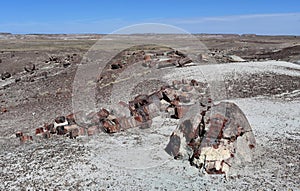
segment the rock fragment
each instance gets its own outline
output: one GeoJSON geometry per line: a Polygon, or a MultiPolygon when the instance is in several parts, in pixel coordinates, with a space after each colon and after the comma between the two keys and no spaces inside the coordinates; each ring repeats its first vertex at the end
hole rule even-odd
{"type": "Polygon", "coordinates": [[[16,137],[19,138],[23,136],[23,133],[19,131],[17,132],[16,133],[16,137]]]}
{"type": "Polygon", "coordinates": [[[23,143],[30,141],[34,140],[33,139],[32,136],[24,135],[23,134],[20,138],[20,142],[23,143]]]}
{"type": "Polygon", "coordinates": [[[2,109],[1,107],[1,112],[4,113],[8,112],[8,109],[4,107],[2,109]]]}
{"type": "Polygon", "coordinates": [[[43,132],[42,136],[43,134],[43,138],[48,139],[52,136],[51,135],[49,131],[44,131],[46,132],[43,132]]]}
{"type": "Polygon", "coordinates": [[[1,79],[4,80],[5,80],[11,77],[12,76],[11,73],[7,72],[5,72],[1,74],[1,79]]]}
{"type": "Polygon", "coordinates": [[[35,64],[34,64],[30,62],[31,63],[26,64],[24,68],[25,71],[31,74],[33,74],[36,69],[36,68],[35,64]]]}
{"type": "Polygon", "coordinates": [[[44,132],[44,131],[43,127],[39,127],[41,128],[37,128],[35,132],[36,135],[41,134],[45,133],[44,132]]]}
{"type": "Polygon", "coordinates": [[[119,124],[117,120],[113,120],[105,119],[101,122],[103,128],[106,133],[115,133],[120,131],[120,129],[119,124]]]}
{"type": "Polygon", "coordinates": [[[79,135],[79,128],[74,129],[70,130],[69,135],[70,139],[76,139],[79,135]]]}
{"type": "Polygon", "coordinates": [[[52,123],[50,124],[46,124],[45,123],[44,128],[52,134],[56,134],[56,128],[54,128],[54,124],[52,123]]]}

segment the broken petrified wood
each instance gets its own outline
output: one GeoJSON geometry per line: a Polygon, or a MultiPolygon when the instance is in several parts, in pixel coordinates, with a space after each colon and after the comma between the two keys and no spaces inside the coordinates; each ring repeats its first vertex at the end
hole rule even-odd
{"type": "Polygon", "coordinates": [[[103,121],[101,122],[103,130],[107,133],[115,133],[120,131],[119,121],[118,123],[117,119],[110,120],[108,119],[103,119],[105,120],[101,120],[103,121]]]}
{"type": "Polygon", "coordinates": [[[68,132],[67,131],[64,127],[65,126],[58,126],[56,127],[57,135],[64,135],[68,132]]]}
{"type": "Polygon", "coordinates": [[[19,131],[17,132],[16,133],[16,137],[19,138],[23,136],[23,133],[19,131]]]}
{"type": "Polygon", "coordinates": [[[177,61],[179,62],[177,62],[179,67],[183,67],[183,66],[192,62],[192,60],[187,57],[183,58],[182,58],[177,61]]]}
{"type": "Polygon", "coordinates": [[[79,129],[74,129],[70,131],[69,134],[70,139],[76,139],[77,136],[78,138],[79,134],[79,129]]]}
{"type": "Polygon", "coordinates": [[[134,100],[129,102],[129,109],[131,113],[131,114],[137,122],[141,123],[142,126],[139,127],[144,128],[150,127],[149,126],[149,122],[151,119],[149,111],[149,109],[154,110],[155,110],[155,107],[149,107],[153,100],[152,99],[156,99],[153,97],[151,98],[151,101],[148,95],[140,95],[136,97],[135,98],[134,100]]]}
{"type": "Polygon", "coordinates": [[[45,131],[47,132],[43,132],[43,134],[42,134],[45,139],[49,139],[51,135],[49,131],[45,131]]]}
{"type": "Polygon", "coordinates": [[[109,111],[103,108],[97,113],[97,115],[99,118],[99,120],[102,120],[108,117],[109,115],[109,111]]]}
{"type": "Polygon", "coordinates": [[[78,129],[79,127],[75,124],[71,125],[68,125],[64,126],[64,129],[68,132],[72,131],[74,129],[78,129]]]}
{"type": "Polygon", "coordinates": [[[54,124],[54,128],[55,128],[58,135],[63,135],[67,133],[67,130],[63,127],[69,125],[68,122],[64,116],[59,116],[61,117],[57,117],[55,120],[54,124]]]}
{"type": "Polygon", "coordinates": [[[145,61],[150,61],[151,59],[151,55],[145,55],[144,58],[145,61]]]}
{"type": "Polygon", "coordinates": [[[81,127],[77,126],[79,125],[74,124],[74,125],[65,126],[64,128],[66,129],[69,134],[69,138],[72,139],[77,138],[75,137],[81,136],[85,134],[85,128],[81,127]]]}
{"type": "Polygon", "coordinates": [[[21,143],[24,143],[28,141],[32,141],[33,140],[32,136],[24,135],[23,134],[20,138],[21,143]]]}
{"type": "Polygon", "coordinates": [[[67,114],[66,119],[69,125],[73,125],[76,124],[75,118],[75,114],[73,113],[72,113],[68,115],[67,114]]]}
{"type": "Polygon", "coordinates": [[[56,128],[54,128],[54,124],[52,123],[50,124],[46,124],[45,123],[44,128],[52,134],[56,134],[56,128]]]}
{"type": "Polygon", "coordinates": [[[130,128],[139,127],[140,127],[142,123],[136,120],[135,117],[132,116],[127,118],[126,117],[122,117],[118,119],[118,121],[120,125],[121,130],[125,130],[130,128]]]}
{"type": "Polygon", "coordinates": [[[58,116],[60,117],[55,118],[55,123],[60,124],[60,123],[64,123],[66,120],[67,119],[63,116],[58,116]]]}
{"type": "Polygon", "coordinates": [[[175,113],[174,118],[180,119],[181,118],[186,114],[184,113],[187,113],[190,107],[191,106],[185,105],[187,106],[180,105],[182,106],[176,106],[175,109],[175,113]]]}
{"type": "Polygon", "coordinates": [[[41,126],[40,128],[37,128],[35,132],[36,135],[41,134],[45,131],[44,130],[41,126]]]}
{"type": "MultiPolygon", "coordinates": [[[[220,104],[214,105],[206,110],[207,111],[199,109],[200,116],[190,115],[190,119],[197,119],[191,121],[187,119],[182,120],[175,131],[171,135],[170,140],[166,148],[166,151],[175,158],[182,158],[189,159],[190,163],[195,166],[203,169],[210,174],[227,174],[232,163],[251,162],[254,146],[255,148],[255,141],[253,133],[248,121],[243,112],[234,103],[222,102],[220,104]]],[[[189,114],[195,113],[194,111],[189,114]]]]}
{"type": "Polygon", "coordinates": [[[103,128],[106,133],[114,133],[118,132],[118,129],[114,126],[115,125],[111,123],[113,122],[106,120],[105,119],[102,123],[103,128]]]}
{"type": "MultiPolygon", "coordinates": [[[[107,110],[103,108],[99,112],[85,113],[81,116],[92,123],[75,124],[74,114],[71,114],[66,117],[62,116],[56,118],[54,124],[44,124],[45,131],[43,135],[45,138],[49,138],[51,133],[56,133],[59,135],[64,135],[68,133],[68,136],[73,139],[80,135],[93,135],[102,130],[107,133],[116,133],[134,127],[147,128],[151,127],[153,117],[154,118],[162,113],[166,113],[168,117],[174,117],[180,120],[176,129],[171,135],[170,140],[165,150],[176,159],[184,159],[189,160],[190,164],[195,166],[203,170],[209,174],[227,174],[232,164],[236,162],[241,163],[251,161],[253,149],[255,148],[255,140],[250,126],[244,114],[234,103],[222,102],[216,105],[212,105],[212,100],[206,95],[207,84],[191,80],[190,82],[185,79],[180,81],[174,81],[172,86],[164,86],[159,90],[149,95],[139,95],[127,104],[121,102],[120,106],[130,111],[130,115],[115,116],[107,110]]],[[[15,135],[23,142],[31,140],[30,136],[24,136],[20,133],[15,135]]],[[[43,129],[36,130],[37,134],[41,133],[43,129]]]]}

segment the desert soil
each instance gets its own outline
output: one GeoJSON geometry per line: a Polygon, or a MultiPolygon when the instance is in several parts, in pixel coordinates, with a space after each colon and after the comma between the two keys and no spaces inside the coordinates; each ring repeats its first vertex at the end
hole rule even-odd
{"type": "MultiPolygon", "coordinates": [[[[51,121],[56,117],[73,112],[72,101],[73,82],[79,65],[83,64],[82,58],[103,35],[19,35],[1,34],[0,39],[0,116],[0,190],[300,190],[300,158],[299,154],[300,134],[300,36],[215,35],[196,35],[207,48],[206,54],[201,56],[212,58],[214,63],[206,62],[183,67],[173,67],[171,74],[167,68],[156,69],[163,74],[162,79],[154,80],[135,86],[132,94],[148,92],[162,85],[161,81],[170,82],[175,79],[193,79],[210,82],[212,87],[221,91],[222,96],[213,96],[216,101],[225,100],[236,103],[243,111],[251,124],[257,144],[252,162],[233,166],[227,179],[221,175],[205,175],[186,161],[175,160],[164,151],[172,131],[176,128],[177,120],[160,117],[156,117],[150,129],[134,129],[114,134],[100,134],[92,136],[82,136],[74,139],[58,136],[45,139],[34,135],[35,129],[51,121]],[[33,135],[34,141],[21,144],[14,134],[18,131],[33,135]],[[231,55],[239,56],[246,62],[235,62],[231,55]]],[[[119,73],[107,64],[106,83],[116,80],[119,73]]],[[[102,99],[110,89],[97,92],[98,99],[102,99]]],[[[151,51],[160,51],[163,49],[155,49],[151,51]]]]}

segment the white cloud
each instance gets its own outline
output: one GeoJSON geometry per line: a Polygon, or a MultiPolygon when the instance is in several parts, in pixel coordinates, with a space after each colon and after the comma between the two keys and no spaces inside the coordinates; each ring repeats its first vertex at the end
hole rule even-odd
{"type": "Polygon", "coordinates": [[[245,33],[268,34],[272,35],[279,34],[289,34],[300,35],[300,22],[299,24],[300,17],[300,13],[280,13],[276,14],[263,14],[241,15],[232,16],[214,17],[191,18],[183,19],[172,19],[160,20],[163,22],[181,27],[193,33],[197,32],[198,33],[245,33]]]}
{"type": "Polygon", "coordinates": [[[207,22],[214,21],[234,21],[246,19],[251,19],[270,18],[274,18],[283,17],[287,18],[300,17],[300,13],[280,13],[276,14],[260,14],[242,15],[225,16],[215,17],[208,17],[192,18],[180,19],[182,18],[175,19],[177,18],[171,19],[161,19],[160,21],[170,22],[174,24],[194,24],[207,22]]]}

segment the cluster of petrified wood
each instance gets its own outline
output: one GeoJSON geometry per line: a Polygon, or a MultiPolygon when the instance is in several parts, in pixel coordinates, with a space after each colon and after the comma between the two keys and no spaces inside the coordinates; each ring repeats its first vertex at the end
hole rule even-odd
{"type": "MultiPolygon", "coordinates": [[[[218,104],[213,104],[209,96],[209,88],[207,84],[192,80],[190,81],[182,80],[180,81],[173,81],[171,85],[162,87],[158,90],[149,95],[140,95],[128,103],[120,102],[119,106],[130,111],[130,116],[119,115],[103,108],[96,112],[92,112],[84,116],[84,123],[78,121],[78,117],[82,116],[82,112],[75,113],[65,116],[61,116],[56,118],[53,123],[46,124],[42,127],[36,129],[36,135],[41,135],[45,138],[49,138],[54,135],[61,135],[66,136],[72,139],[84,135],[93,135],[100,132],[115,133],[131,128],[137,127],[142,128],[151,128],[153,118],[160,116],[168,117],[178,119],[178,125],[174,132],[170,135],[170,140],[165,150],[176,159],[185,159],[189,160],[191,164],[201,169],[210,174],[227,174],[233,162],[251,162],[253,150],[255,146],[255,141],[251,127],[244,114],[234,103],[226,102],[222,102],[218,104]]],[[[16,134],[22,142],[32,140],[32,136],[24,135],[21,131],[16,134]]]]}

